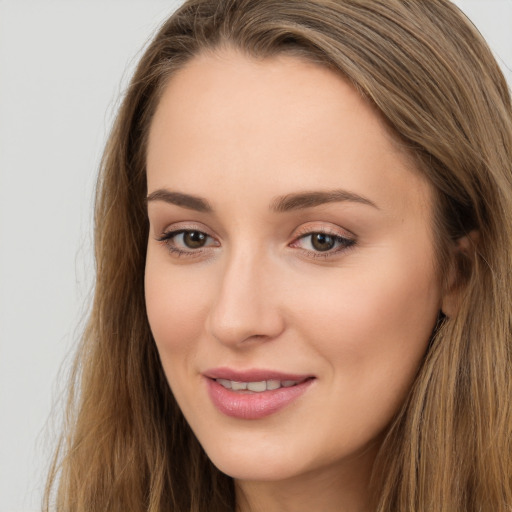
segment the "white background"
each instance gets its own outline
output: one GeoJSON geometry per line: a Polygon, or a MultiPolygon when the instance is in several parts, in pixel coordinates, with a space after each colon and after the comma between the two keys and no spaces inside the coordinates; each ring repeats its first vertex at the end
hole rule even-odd
{"type": "MultiPolygon", "coordinates": [[[[179,4],[181,0],[0,0],[0,512],[29,512],[39,510],[45,472],[55,439],[52,423],[59,423],[60,395],[64,388],[70,354],[77,340],[90,297],[93,273],[91,231],[93,186],[101,152],[121,92],[126,84],[142,47],[159,24],[179,4]]],[[[512,84],[512,0],[458,0],[459,4],[487,38],[512,84]]]]}

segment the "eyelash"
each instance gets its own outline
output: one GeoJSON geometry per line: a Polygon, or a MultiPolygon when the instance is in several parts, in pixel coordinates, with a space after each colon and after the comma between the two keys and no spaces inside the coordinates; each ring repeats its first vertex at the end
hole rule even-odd
{"type": "MultiPolygon", "coordinates": [[[[353,248],[356,244],[356,239],[345,237],[327,230],[318,229],[313,231],[309,230],[299,234],[289,246],[296,247],[298,242],[314,235],[324,235],[332,238],[335,244],[340,244],[337,248],[324,251],[318,251],[301,248],[300,249],[307,253],[309,257],[326,259],[353,248]]],[[[177,247],[174,242],[174,238],[180,235],[188,233],[196,233],[206,236],[209,240],[214,238],[202,231],[195,229],[179,229],[163,233],[162,236],[158,237],[157,241],[164,244],[169,252],[178,257],[197,257],[201,256],[207,247],[203,247],[195,249],[191,248],[184,250],[177,247]]]]}
{"type": "Polygon", "coordinates": [[[197,233],[205,236],[210,239],[214,238],[203,231],[196,229],[179,229],[163,233],[162,236],[158,237],[156,241],[163,243],[166,247],[169,252],[179,257],[196,257],[201,256],[205,248],[203,247],[196,249],[189,248],[188,250],[184,250],[177,247],[174,243],[174,238],[181,234],[192,233],[197,233]]]}
{"type": "Polygon", "coordinates": [[[309,257],[326,259],[333,257],[354,247],[356,243],[356,239],[343,236],[338,233],[334,233],[330,230],[320,229],[314,230],[308,229],[298,235],[290,245],[292,247],[296,247],[298,242],[314,235],[322,235],[330,237],[333,239],[335,244],[338,244],[338,247],[324,251],[318,251],[300,248],[307,253],[309,257]]]}

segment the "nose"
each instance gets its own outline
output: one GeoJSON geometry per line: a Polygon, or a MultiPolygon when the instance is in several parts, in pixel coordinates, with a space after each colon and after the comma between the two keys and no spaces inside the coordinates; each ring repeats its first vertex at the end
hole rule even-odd
{"type": "Polygon", "coordinates": [[[271,263],[263,257],[249,251],[241,251],[226,258],[218,276],[217,295],[210,310],[207,325],[211,335],[221,343],[233,347],[247,347],[254,342],[262,342],[274,339],[284,330],[284,319],[280,306],[276,288],[277,280],[271,263]]]}

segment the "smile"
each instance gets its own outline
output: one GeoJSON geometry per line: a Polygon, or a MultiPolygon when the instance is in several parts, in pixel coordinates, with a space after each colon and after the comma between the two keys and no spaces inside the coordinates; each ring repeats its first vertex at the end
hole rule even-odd
{"type": "Polygon", "coordinates": [[[215,379],[222,387],[235,391],[249,391],[259,393],[266,391],[292,387],[300,383],[299,381],[289,380],[283,380],[283,381],[271,379],[272,380],[267,380],[251,382],[245,382],[223,379],[215,379]]]}
{"type": "Polygon", "coordinates": [[[243,420],[255,420],[264,418],[292,405],[304,394],[305,394],[316,380],[314,376],[300,375],[293,375],[262,370],[255,370],[243,372],[225,368],[208,372],[204,375],[208,394],[211,401],[218,411],[226,416],[243,420]]]}

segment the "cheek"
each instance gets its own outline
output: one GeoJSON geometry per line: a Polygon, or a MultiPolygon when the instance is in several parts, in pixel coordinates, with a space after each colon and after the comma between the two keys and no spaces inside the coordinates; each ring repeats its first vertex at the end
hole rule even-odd
{"type": "Polygon", "coordinates": [[[162,261],[148,253],[145,277],[145,290],[147,314],[149,322],[166,373],[170,364],[183,363],[183,357],[191,358],[197,347],[197,341],[200,337],[208,309],[207,302],[206,282],[200,280],[201,286],[197,285],[198,280],[188,278],[187,273],[174,269],[167,262],[162,261]]]}
{"type": "Polygon", "coordinates": [[[374,260],[378,264],[343,269],[338,277],[316,287],[317,293],[310,293],[316,288],[305,286],[309,293],[302,294],[303,301],[300,307],[304,328],[316,350],[330,365],[332,378],[336,383],[335,388],[350,389],[354,403],[367,404],[378,396],[378,402],[372,403],[371,407],[386,409],[385,415],[392,414],[409,388],[428,344],[440,306],[440,291],[435,274],[426,259],[421,259],[397,257],[396,253],[391,253],[374,260]]]}

